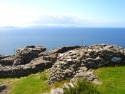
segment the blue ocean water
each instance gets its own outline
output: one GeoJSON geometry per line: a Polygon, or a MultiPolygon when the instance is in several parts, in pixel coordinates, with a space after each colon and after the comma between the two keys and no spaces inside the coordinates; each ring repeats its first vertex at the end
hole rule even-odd
{"type": "Polygon", "coordinates": [[[49,50],[53,48],[59,47],[62,46],[68,46],[81,45],[85,45],[102,44],[112,44],[117,45],[123,47],[125,47],[125,28],[16,28],[14,29],[4,29],[6,30],[1,29],[0,32],[0,54],[14,54],[14,53],[17,48],[30,45],[43,46],[47,48],[49,50]]]}

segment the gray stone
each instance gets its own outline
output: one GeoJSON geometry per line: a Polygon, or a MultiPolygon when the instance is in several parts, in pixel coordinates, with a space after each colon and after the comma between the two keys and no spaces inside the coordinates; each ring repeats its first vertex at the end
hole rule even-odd
{"type": "Polygon", "coordinates": [[[85,67],[81,67],[78,69],[85,71],[89,70],[86,68],[88,67],[83,66],[85,67]]]}
{"type": "Polygon", "coordinates": [[[92,76],[88,77],[88,81],[93,81],[93,80],[98,78],[98,77],[94,75],[90,75],[92,76]]]}
{"type": "Polygon", "coordinates": [[[116,63],[121,61],[121,58],[119,57],[112,57],[111,61],[113,62],[117,62],[116,63]]]}
{"type": "Polygon", "coordinates": [[[74,87],[74,84],[71,82],[69,83],[64,83],[63,89],[64,88],[74,87]]]}
{"type": "Polygon", "coordinates": [[[1,86],[0,84],[0,92],[5,89],[6,89],[6,87],[3,83],[1,86]]]}
{"type": "Polygon", "coordinates": [[[124,55],[125,49],[114,45],[108,45],[104,44],[100,45],[99,44],[97,45],[78,47],[77,46],[71,47],[63,47],[55,49],[53,49],[49,51],[44,51],[47,49],[41,46],[29,46],[21,48],[18,49],[15,55],[11,56],[1,56],[0,54],[0,77],[19,77],[27,75],[32,73],[36,73],[40,71],[43,71],[44,69],[51,68],[50,72],[50,76],[48,80],[49,85],[50,84],[54,84],[52,83],[59,81],[66,79],[69,79],[75,77],[86,77],[90,79],[88,80],[94,79],[95,81],[96,77],[97,76],[93,77],[94,72],[90,73],[87,72],[91,72],[87,70],[91,69],[94,70],[94,69],[105,65],[113,62],[114,64],[118,62],[121,63],[125,62],[125,53],[124,55]],[[57,55],[56,57],[54,56],[57,55]]]}
{"type": "Polygon", "coordinates": [[[57,88],[52,90],[51,89],[50,94],[64,94],[63,89],[64,88],[57,88]]]}
{"type": "Polygon", "coordinates": [[[15,56],[14,66],[15,65],[17,65],[30,63],[31,59],[32,61],[33,59],[38,57],[40,53],[46,51],[46,50],[47,49],[42,46],[27,46],[25,47],[24,47],[17,49],[15,56]]]}
{"type": "Polygon", "coordinates": [[[79,78],[83,77],[87,77],[86,74],[87,73],[82,72],[80,73],[75,73],[77,74],[73,76],[79,78]]]}
{"type": "Polygon", "coordinates": [[[97,85],[101,85],[103,83],[101,82],[97,79],[93,79],[95,80],[93,81],[92,82],[97,85]]]}
{"type": "MultiPolygon", "coordinates": [[[[90,69],[92,69],[100,67],[110,63],[110,61],[115,61],[113,60],[121,62],[125,61],[125,57],[123,53],[124,51],[124,49],[120,47],[113,45],[109,45],[104,44],[100,45],[86,46],[85,46],[71,50],[67,51],[68,52],[63,53],[62,57],[57,60],[54,65],[57,67],[52,66],[54,67],[52,69],[56,70],[57,69],[63,71],[64,71],[64,72],[60,72],[60,74],[56,72],[50,71],[50,74],[55,74],[56,77],[56,75],[60,76],[61,73],[63,73],[63,75],[65,75],[63,78],[59,77],[60,79],[66,79],[74,77],[88,77],[89,81],[90,80],[96,79],[96,76],[93,76],[93,72],[87,71],[90,69]],[[59,64],[57,63],[60,62],[66,62],[63,64],[59,64]],[[112,58],[114,57],[120,57],[118,58],[112,58]],[[72,71],[67,71],[67,70],[71,70],[72,71]],[[56,66],[57,64],[59,65],[57,66],[56,66]],[[66,76],[67,75],[69,76],[66,76]]],[[[54,79],[55,82],[60,80],[54,79]]],[[[51,79],[51,76],[50,77],[51,79]]],[[[49,80],[48,81],[49,83],[49,80]]]]}
{"type": "Polygon", "coordinates": [[[75,59],[77,59],[77,57],[78,56],[74,55],[70,58],[75,59]]]}

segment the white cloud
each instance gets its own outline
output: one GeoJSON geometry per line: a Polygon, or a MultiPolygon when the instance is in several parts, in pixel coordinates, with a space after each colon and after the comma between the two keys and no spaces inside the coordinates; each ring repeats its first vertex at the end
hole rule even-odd
{"type": "Polygon", "coordinates": [[[69,14],[47,14],[43,12],[45,11],[39,10],[41,9],[35,7],[35,8],[32,6],[27,6],[21,5],[17,3],[14,2],[10,3],[0,2],[0,27],[5,26],[15,26],[19,27],[34,26],[34,25],[37,26],[43,25],[46,26],[44,25],[50,26],[48,25],[55,26],[83,26],[87,26],[92,25],[92,24],[91,20],[81,17],[77,16],[79,15],[69,14]]]}
{"type": "Polygon", "coordinates": [[[36,13],[35,9],[28,9],[24,6],[22,6],[17,3],[8,3],[0,2],[0,27],[5,26],[18,26],[20,27],[29,26],[30,24],[35,18],[38,14],[39,13],[36,13]]]}
{"type": "Polygon", "coordinates": [[[80,26],[78,27],[87,26],[85,27],[90,26],[94,25],[94,22],[91,20],[90,19],[81,17],[77,15],[63,14],[56,14],[54,15],[50,14],[48,15],[41,15],[35,20],[34,20],[32,24],[36,25],[35,26],[39,25],[37,26],[50,26],[48,25],[55,26],[80,26]]]}
{"type": "Polygon", "coordinates": [[[0,2],[0,27],[9,26],[23,27],[32,26],[75,26],[84,27],[82,26],[86,27],[101,26],[107,26],[105,25],[110,23],[106,21],[104,21],[101,19],[96,19],[86,18],[82,16],[71,14],[70,13],[54,14],[55,13],[51,14],[45,13],[45,11],[41,9],[36,7],[30,6],[26,5],[28,6],[20,5],[19,3],[11,2],[13,3],[0,2]]]}

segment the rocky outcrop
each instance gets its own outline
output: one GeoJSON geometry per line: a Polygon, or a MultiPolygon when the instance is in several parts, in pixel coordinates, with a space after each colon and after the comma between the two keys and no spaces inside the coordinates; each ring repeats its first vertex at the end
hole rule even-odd
{"type": "Polygon", "coordinates": [[[83,78],[87,78],[89,82],[90,81],[93,82],[98,83],[98,77],[92,73],[94,72],[93,69],[95,69],[99,67],[103,66],[107,64],[111,65],[114,64],[125,64],[125,49],[117,46],[111,45],[105,45],[103,44],[101,45],[86,46],[79,48],[77,48],[73,50],[71,50],[65,53],[59,55],[57,60],[56,63],[52,66],[49,79],[48,80],[48,84],[52,84],[58,81],[61,81],[65,79],[69,79],[73,78],[73,79],[82,77],[83,78]]]}

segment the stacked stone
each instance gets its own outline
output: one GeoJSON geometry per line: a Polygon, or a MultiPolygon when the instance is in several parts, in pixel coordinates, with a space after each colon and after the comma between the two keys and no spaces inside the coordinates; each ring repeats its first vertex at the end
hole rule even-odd
{"type": "Polygon", "coordinates": [[[20,77],[25,76],[30,74],[39,72],[40,71],[44,71],[42,70],[47,69],[51,67],[52,66],[52,62],[50,61],[46,61],[41,58],[43,57],[39,57],[39,58],[33,60],[29,63],[24,65],[10,66],[3,66],[5,67],[1,66],[0,69],[0,77],[4,78],[7,77],[20,77]]]}
{"type": "Polygon", "coordinates": [[[79,48],[74,49],[67,52],[59,55],[58,59],[54,65],[52,66],[49,79],[48,80],[48,84],[52,84],[58,81],[63,81],[61,80],[72,78],[83,77],[88,79],[88,81],[97,81],[98,79],[99,78],[95,75],[93,73],[90,69],[94,69],[102,66],[106,64],[117,64],[115,63],[121,64],[125,62],[125,49],[114,45],[107,45],[104,44],[100,45],[86,46],[79,48]]]}
{"type": "Polygon", "coordinates": [[[39,56],[39,53],[43,52],[47,49],[41,46],[25,46],[27,47],[20,48],[17,50],[15,55],[4,56],[0,56],[0,65],[1,63],[0,70],[0,77],[19,77],[28,75],[32,73],[36,73],[47,68],[50,68],[52,66],[52,62],[49,60],[44,60],[43,56],[39,56]]]}
{"type": "Polygon", "coordinates": [[[79,52],[72,50],[71,50],[63,54],[61,54],[59,55],[57,61],[56,62],[52,67],[50,71],[51,71],[50,76],[48,83],[50,84],[56,82],[57,81],[61,81],[65,79],[65,78],[70,79],[75,73],[75,72],[80,64],[78,60],[76,58],[78,57],[74,56],[79,52]],[[71,57],[71,56],[73,56],[72,60],[71,57]]]}
{"type": "Polygon", "coordinates": [[[14,63],[14,65],[20,65],[30,63],[31,59],[32,61],[33,59],[38,57],[40,53],[46,51],[46,48],[45,48],[41,46],[28,46],[21,48],[17,49],[15,56],[14,63]]]}
{"type": "Polygon", "coordinates": [[[23,48],[19,48],[16,52],[16,55],[4,56],[0,56],[0,77],[19,77],[24,76],[29,74],[39,72],[37,71],[43,70],[47,68],[51,68],[51,69],[50,77],[48,81],[49,84],[53,84],[54,82],[59,81],[66,79],[81,77],[88,77],[88,80],[93,80],[97,79],[97,75],[96,77],[93,73],[89,74],[91,72],[90,69],[92,69],[97,68],[106,64],[116,63],[120,64],[124,64],[125,60],[125,49],[122,48],[117,46],[111,45],[94,45],[92,46],[86,46],[82,47],[78,46],[65,47],[54,49],[49,51],[45,51],[46,49],[46,48],[39,46],[28,46],[23,48]],[[53,65],[52,69],[51,67],[53,65]]]}
{"type": "Polygon", "coordinates": [[[10,56],[12,55],[6,56],[0,56],[0,65],[1,63],[0,70],[0,77],[18,77],[25,76],[32,73],[36,73],[45,69],[51,68],[53,64],[54,64],[57,59],[58,54],[59,52],[63,53],[69,50],[74,49],[80,46],[63,47],[55,49],[53,49],[49,51],[44,51],[47,49],[41,46],[25,46],[27,47],[20,48],[17,50],[15,56],[14,55],[10,56]],[[55,56],[56,53],[56,58],[55,56]]]}
{"type": "Polygon", "coordinates": [[[65,46],[67,47],[63,47],[55,48],[51,50],[43,52],[40,53],[39,56],[51,56],[51,57],[56,53],[64,53],[71,50],[82,47],[80,46],[65,46]]]}
{"type": "Polygon", "coordinates": [[[1,66],[8,66],[13,65],[14,59],[14,55],[7,55],[3,56],[0,56],[0,62],[1,66]]]}

